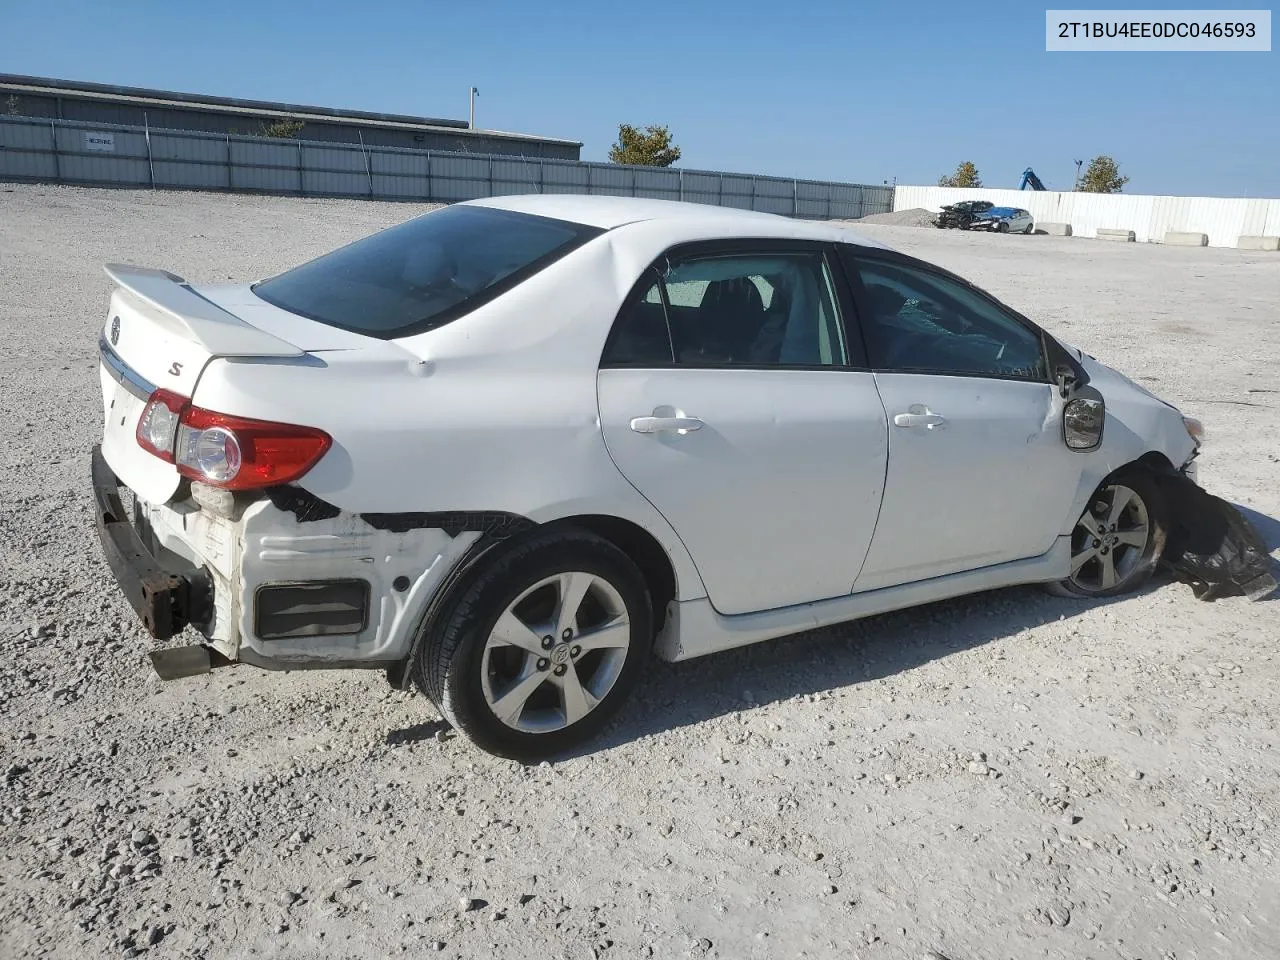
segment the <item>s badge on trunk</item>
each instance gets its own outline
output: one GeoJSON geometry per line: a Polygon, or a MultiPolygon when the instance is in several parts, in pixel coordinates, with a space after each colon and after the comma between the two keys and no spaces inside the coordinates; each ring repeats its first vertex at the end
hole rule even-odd
{"type": "Polygon", "coordinates": [[[114,316],[112,320],[110,328],[110,341],[113,346],[118,344],[120,329],[120,320],[118,316],[114,316]]]}

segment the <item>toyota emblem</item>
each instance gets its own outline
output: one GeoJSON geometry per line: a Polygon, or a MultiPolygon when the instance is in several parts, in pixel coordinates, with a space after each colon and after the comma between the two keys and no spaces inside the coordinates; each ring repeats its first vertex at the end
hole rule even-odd
{"type": "Polygon", "coordinates": [[[120,330],[120,320],[118,316],[114,316],[112,320],[110,330],[110,341],[113,346],[117,344],[118,342],[120,330]]]}

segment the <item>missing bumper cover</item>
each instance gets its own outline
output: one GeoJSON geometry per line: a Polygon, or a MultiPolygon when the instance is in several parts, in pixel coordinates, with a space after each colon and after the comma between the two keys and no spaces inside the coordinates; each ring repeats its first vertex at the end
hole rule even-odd
{"type": "Polygon", "coordinates": [[[500,511],[445,511],[425,513],[367,513],[361,515],[363,520],[376,529],[400,533],[415,529],[428,528],[442,529],[452,538],[464,532],[479,532],[495,538],[507,537],[533,528],[535,524],[528,518],[500,511]]]}
{"type": "MultiPolygon", "coordinates": [[[[435,528],[444,530],[451,538],[465,532],[477,532],[498,538],[512,535],[534,528],[534,522],[524,517],[502,511],[442,511],[434,512],[366,513],[358,515],[374,529],[396,533],[405,533],[416,529],[435,528]]],[[[341,514],[341,509],[304,489],[293,485],[283,485],[267,489],[266,493],[272,504],[279,510],[292,513],[302,523],[333,519],[341,514]]]]}
{"type": "Polygon", "coordinates": [[[100,445],[94,445],[91,456],[91,476],[96,505],[95,523],[104,556],[124,595],[153,637],[161,642],[169,639],[190,624],[199,625],[207,623],[213,612],[213,591],[211,578],[205,569],[172,570],[165,566],[146,545],[123,507],[119,493],[119,482],[101,454],[100,445]]]}
{"type": "Polygon", "coordinates": [[[264,640],[315,637],[333,635],[354,635],[362,632],[368,625],[371,585],[363,579],[327,580],[270,584],[259,587],[255,594],[255,635],[264,640]]]}

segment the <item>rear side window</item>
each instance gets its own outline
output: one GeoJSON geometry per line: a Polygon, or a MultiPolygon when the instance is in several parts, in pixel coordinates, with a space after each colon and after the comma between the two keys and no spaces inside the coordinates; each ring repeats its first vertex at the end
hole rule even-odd
{"type": "Polygon", "coordinates": [[[406,336],[435,328],[495,298],[603,231],[595,227],[491,208],[457,205],[434,211],[357,241],[253,286],[255,294],[273,305],[321,323],[384,339],[406,336]]]}
{"type": "Polygon", "coordinates": [[[834,283],[822,252],[778,253],[763,251],[759,254],[706,256],[674,261],[663,275],[645,276],[638,297],[621,311],[601,360],[604,366],[636,366],[747,367],[754,368],[843,366],[848,361],[834,283]]]}

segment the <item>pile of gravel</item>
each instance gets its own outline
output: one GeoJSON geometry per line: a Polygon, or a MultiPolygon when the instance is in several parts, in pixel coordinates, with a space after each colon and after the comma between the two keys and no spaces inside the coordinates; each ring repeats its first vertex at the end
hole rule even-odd
{"type": "Polygon", "coordinates": [[[853,221],[859,223],[919,227],[934,227],[935,214],[923,208],[911,208],[903,210],[866,216],[853,221]]]}

